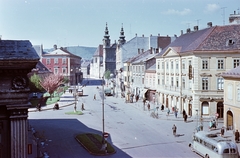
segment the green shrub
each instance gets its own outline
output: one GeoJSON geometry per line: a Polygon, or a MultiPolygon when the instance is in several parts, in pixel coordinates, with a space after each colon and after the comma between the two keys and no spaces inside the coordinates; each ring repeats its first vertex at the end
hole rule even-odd
{"type": "Polygon", "coordinates": [[[91,154],[97,155],[101,155],[112,154],[116,152],[114,148],[111,145],[111,144],[106,141],[107,143],[107,153],[104,152],[106,151],[101,150],[101,147],[99,147],[99,144],[102,144],[102,136],[96,134],[88,133],[83,133],[85,134],[80,134],[76,136],[76,140],[82,144],[91,154]],[[94,142],[87,136],[89,135],[93,135],[91,136],[95,137],[98,142],[94,142]]]}

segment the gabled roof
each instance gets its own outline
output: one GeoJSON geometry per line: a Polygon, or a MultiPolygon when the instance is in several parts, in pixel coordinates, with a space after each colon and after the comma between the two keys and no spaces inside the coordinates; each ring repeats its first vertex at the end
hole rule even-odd
{"type": "Polygon", "coordinates": [[[239,80],[240,76],[240,66],[237,67],[232,69],[226,72],[222,73],[222,77],[225,78],[238,78],[239,80]]]}
{"type": "Polygon", "coordinates": [[[146,72],[152,73],[156,72],[156,63],[153,64],[153,65],[146,70],[146,72]]]}
{"type": "Polygon", "coordinates": [[[157,54],[152,53],[151,50],[147,50],[149,51],[144,52],[142,56],[139,56],[139,58],[137,58],[133,61],[131,62],[134,64],[140,63],[141,62],[145,62],[155,57],[157,54]]]}
{"type": "Polygon", "coordinates": [[[82,59],[81,58],[81,57],[78,56],[71,53],[66,49],[65,50],[62,46],[61,48],[56,49],[51,52],[49,52],[45,54],[42,55],[45,56],[72,56],[78,58],[82,59]]]}
{"type": "Polygon", "coordinates": [[[173,48],[177,53],[182,53],[198,51],[222,51],[239,50],[240,48],[240,25],[227,25],[223,26],[216,26],[208,28],[203,29],[198,31],[194,31],[189,33],[184,34],[179,37],[174,41],[171,43],[156,56],[159,57],[163,55],[169,48],[173,48]],[[234,44],[228,44],[229,40],[233,40],[234,44]]]}
{"type": "Polygon", "coordinates": [[[100,56],[101,58],[103,55],[103,45],[99,45],[95,52],[93,56],[96,57],[100,56]]]}

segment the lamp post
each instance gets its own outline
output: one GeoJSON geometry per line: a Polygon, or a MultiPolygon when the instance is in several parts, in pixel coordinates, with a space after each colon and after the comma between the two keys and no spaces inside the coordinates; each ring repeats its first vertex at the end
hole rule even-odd
{"type": "Polygon", "coordinates": [[[102,77],[102,150],[105,150],[105,140],[104,135],[105,131],[104,126],[104,77],[102,77]]]}

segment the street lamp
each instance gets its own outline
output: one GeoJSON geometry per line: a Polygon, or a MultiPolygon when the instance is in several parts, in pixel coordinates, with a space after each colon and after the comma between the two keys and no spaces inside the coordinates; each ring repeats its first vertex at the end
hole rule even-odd
{"type": "Polygon", "coordinates": [[[104,77],[102,77],[102,150],[105,150],[105,143],[104,132],[105,134],[104,125],[104,77]]]}

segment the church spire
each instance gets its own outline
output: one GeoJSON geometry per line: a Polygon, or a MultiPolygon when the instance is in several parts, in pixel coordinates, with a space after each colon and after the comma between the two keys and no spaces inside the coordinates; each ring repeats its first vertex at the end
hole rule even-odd
{"type": "Polygon", "coordinates": [[[124,34],[123,25],[122,23],[122,28],[121,29],[119,38],[118,43],[120,44],[124,44],[126,42],[124,34]]]}
{"type": "Polygon", "coordinates": [[[103,45],[106,46],[110,46],[110,37],[107,24],[106,22],[105,33],[103,41],[103,45]]]}

